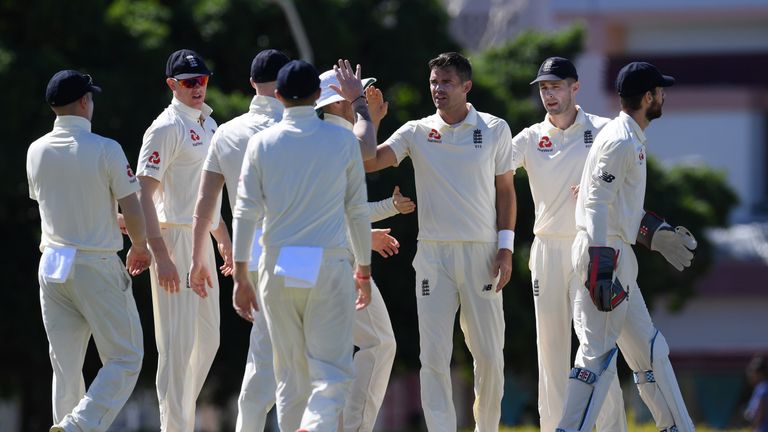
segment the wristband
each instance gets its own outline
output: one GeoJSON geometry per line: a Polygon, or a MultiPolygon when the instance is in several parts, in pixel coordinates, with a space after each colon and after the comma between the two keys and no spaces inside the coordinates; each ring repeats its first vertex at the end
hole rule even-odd
{"type": "Polygon", "coordinates": [[[355,273],[354,278],[355,276],[355,279],[363,281],[366,281],[371,279],[370,275],[364,275],[360,273],[355,273]]]}
{"type": "Polygon", "coordinates": [[[365,95],[364,93],[362,94],[353,100],[352,99],[351,104],[353,104],[358,100],[362,98],[365,99],[365,95]]]}
{"type": "Polygon", "coordinates": [[[497,237],[498,249],[507,249],[514,253],[514,240],[515,234],[513,230],[499,230],[497,237]]]}

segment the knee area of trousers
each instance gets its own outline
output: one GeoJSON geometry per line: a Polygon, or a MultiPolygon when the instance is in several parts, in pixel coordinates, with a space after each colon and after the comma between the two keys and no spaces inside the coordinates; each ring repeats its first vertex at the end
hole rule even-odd
{"type": "Polygon", "coordinates": [[[380,349],[383,357],[390,357],[394,358],[396,351],[397,345],[394,336],[388,337],[382,340],[380,345],[380,349]]]}
{"type": "Polygon", "coordinates": [[[669,347],[665,338],[661,332],[657,330],[650,342],[650,357],[649,359],[651,367],[655,361],[660,360],[666,359],[669,355],[670,352],[669,347]]]}

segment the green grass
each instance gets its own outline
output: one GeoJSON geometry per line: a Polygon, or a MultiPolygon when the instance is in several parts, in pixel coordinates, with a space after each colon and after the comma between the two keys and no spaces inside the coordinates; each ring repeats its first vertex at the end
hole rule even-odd
{"type": "MultiPolygon", "coordinates": [[[[638,425],[630,424],[628,428],[628,432],[658,432],[654,424],[650,424],[638,425]]],[[[532,426],[526,426],[522,427],[501,428],[499,432],[539,432],[539,428],[532,426]]],[[[721,432],[721,430],[697,426],[696,429],[697,432],[721,432]]],[[[749,432],[749,429],[728,429],[729,432],[749,432]]]]}

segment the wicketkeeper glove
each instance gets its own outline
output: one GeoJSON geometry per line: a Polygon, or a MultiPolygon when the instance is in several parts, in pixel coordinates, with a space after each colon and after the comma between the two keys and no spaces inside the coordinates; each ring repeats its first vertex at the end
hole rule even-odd
{"type": "Polygon", "coordinates": [[[636,242],[662,254],[667,261],[679,271],[691,265],[694,256],[693,251],[697,246],[697,242],[693,235],[685,227],[679,226],[674,228],[657,215],[651,212],[646,212],[641,222],[636,242]]]}
{"type": "Polygon", "coordinates": [[[614,273],[617,263],[617,255],[615,250],[610,247],[588,247],[589,260],[587,275],[587,279],[585,285],[589,292],[591,299],[599,311],[607,312],[613,310],[623,301],[627,298],[628,294],[618,279],[614,277],[614,273]]]}

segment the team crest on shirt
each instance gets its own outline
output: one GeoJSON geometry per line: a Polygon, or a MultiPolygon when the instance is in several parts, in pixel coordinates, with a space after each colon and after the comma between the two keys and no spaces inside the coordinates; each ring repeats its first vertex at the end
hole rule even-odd
{"type": "Polygon", "coordinates": [[[190,137],[192,140],[192,146],[199,146],[203,144],[199,135],[200,134],[197,134],[195,130],[191,129],[190,130],[190,137]]]}
{"type": "Polygon", "coordinates": [[[427,279],[423,279],[421,283],[421,292],[422,296],[429,296],[430,294],[430,289],[429,280],[427,279]]]}
{"type": "Polygon", "coordinates": [[[427,140],[429,142],[437,143],[441,143],[441,134],[435,129],[431,129],[431,130],[428,135],[427,140]]]}
{"type": "Polygon", "coordinates": [[[639,158],[638,164],[643,164],[645,157],[644,151],[642,150],[640,150],[638,158],[639,158]]]}
{"type": "Polygon", "coordinates": [[[473,140],[474,146],[477,150],[478,149],[482,148],[482,133],[480,129],[475,129],[473,132],[473,140]]]}
{"type": "Polygon", "coordinates": [[[549,137],[547,136],[543,136],[539,141],[537,147],[538,151],[543,152],[552,152],[552,149],[553,145],[549,137]]]}
{"type": "Polygon", "coordinates": [[[585,131],[584,132],[584,141],[585,147],[590,148],[593,143],[594,139],[593,134],[591,130],[587,130],[585,131]]]}

